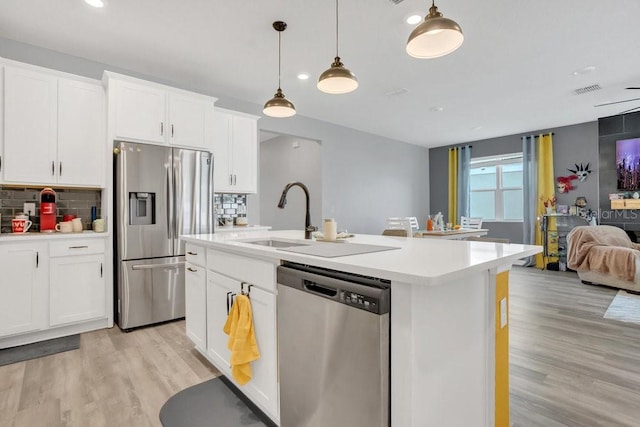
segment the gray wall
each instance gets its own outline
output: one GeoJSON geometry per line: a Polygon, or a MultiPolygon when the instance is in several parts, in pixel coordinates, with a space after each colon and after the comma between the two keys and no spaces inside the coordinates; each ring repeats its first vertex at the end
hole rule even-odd
{"type": "Polygon", "coordinates": [[[260,143],[260,177],[259,181],[260,217],[262,223],[271,225],[274,230],[297,229],[304,229],[306,199],[303,190],[295,186],[287,193],[287,203],[284,209],[276,208],[283,189],[287,183],[297,181],[304,183],[310,191],[310,210],[312,222],[320,227],[322,214],[322,186],[321,147],[320,142],[283,135],[260,143]],[[299,147],[294,147],[295,142],[299,147]]]}
{"type": "MultiPolygon", "coordinates": [[[[305,113],[301,109],[296,117],[284,119],[264,117],[258,121],[258,128],[273,132],[322,141],[322,217],[334,217],[341,228],[358,233],[379,234],[384,228],[385,218],[389,216],[417,216],[422,224],[426,221],[426,214],[429,209],[428,170],[429,158],[428,149],[356,130],[301,116],[305,113]]],[[[41,66],[92,78],[100,79],[105,69],[184,89],[219,97],[216,106],[262,116],[262,106],[239,100],[227,95],[222,87],[206,86],[202,82],[182,81],[166,81],[159,78],[134,72],[6,39],[0,38],[0,56],[41,66]]],[[[251,206],[259,206],[259,195],[248,197],[249,210],[248,215],[250,223],[260,222],[258,207],[253,214],[251,206]]],[[[272,96],[272,88],[265,88],[265,100],[272,96]]],[[[339,103],[341,97],[335,96],[332,102],[339,103]]]]}
{"type": "MultiPolygon", "coordinates": [[[[573,168],[576,163],[590,164],[592,172],[585,182],[572,181],[576,189],[564,194],[557,193],[558,204],[572,205],[578,196],[586,197],[589,207],[596,210],[598,206],[598,126],[597,122],[579,124],[552,129],[538,130],[521,134],[483,140],[471,142],[472,148],[472,157],[480,157],[511,153],[522,152],[521,136],[527,135],[553,132],[554,162],[554,169],[555,177],[571,175],[567,168],[573,168]]],[[[430,161],[430,204],[432,212],[442,211],[446,218],[448,207],[448,147],[432,148],[429,153],[430,161]]],[[[523,238],[522,222],[487,222],[482,225],[490,229],[489,236],[494,237],[507,238],[514,242],[522,242],[523,238]]]]}

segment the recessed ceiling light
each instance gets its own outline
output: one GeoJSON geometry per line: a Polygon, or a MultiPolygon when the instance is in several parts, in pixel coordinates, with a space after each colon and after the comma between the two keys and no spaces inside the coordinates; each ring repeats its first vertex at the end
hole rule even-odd
{"type": "Polygon", "coordinates": [[[101,8],[105,6],[105,2],[102,0],[84,0],[86,3],[92,6],[97,8],[101,8]]]}
{"type": "Polygon", "coordinates": [[[422,21],[423,19],[421,15],[416,14],[412,14],[405,19],[405,21],[407,24],[414,25],[422,21]]]}
{"type": "Polygon", "coordinates": [[[301,80],[305,80],[309,79],[310,75],[307,73],[299,73],[297,76],[297,78],[301,80]]]}
{"type": "Polygon", "coordinates": [[[444,111],[444,107],[438,106],[436,107],[434,107],[430,109],[430,111],[435,112],[440,112],[444,111]]]}
{"type": "Polygon", "coordinates": [[[408,92],[409,91],[405,88],[398,88],[389,91],[384,94],[387,96],[395,96],[404,94],[408,92]]]}
{"type": "Polygon", "coordinates": [[[574,76],[579,76],[577,75],[587,74],[594,71],[597,68],[594,66],[586,66],[586,67],[576,70],[571,73],[574,76]]]}

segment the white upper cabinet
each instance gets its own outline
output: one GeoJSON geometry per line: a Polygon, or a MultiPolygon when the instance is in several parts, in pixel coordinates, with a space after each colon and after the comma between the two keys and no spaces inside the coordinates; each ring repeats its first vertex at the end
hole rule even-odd
{"type": "Polygon", "coordinates": [[[99,85],[65,79],[59,79],[58,84],[58,184],[78,184],[90,186],[102,186],[105,151],[105,105],[103,88],[99,85]]]}
{"type": "Polygon", "coordinates": [[[229,193],[257,193],[257,162],[258,154],[257,131],[257,123],[258,117],[217,108],[214,119],[214,186],[216,192],[229,193]]]}
{"type": "Polygon", "coordinates": [[[200,97],[188,96],[181,93],[169,93],[169,143],[173,145],[194,147],[204,149],[210,151],[213,149],[213,128],[214,106],[213,102],[209,100],[204,100],[200,97]]]}
{"type": "Polygon", "coordinates": [[[22,183],[50,182],[55,181],[56,176],[57,126],[57,77],[40,72],[7,66],[4,71],[5,85],[4,103],[5,111],[5,134],[3,163],[4,181],[22,183]]]}
{"type": "Polygon", "coordinates": [[[126,81],[118,81],[114,83],[115,109],[115,139],[129,139],[161,143],[165,143],[165,126],[166,92],[157,88],[126,81]]]}
{"type": "Polygon", "coordinates": [[[108,94],[109,102],[113,106],[109,116],[114,118],[112,131],[114,139],[172,145],[206,150],[211,151],[213,147],[213,122],[215,98],[109,72],[105,72],[104,79],[109,88],[108,94]]]}
{"type": "Polygon", "coordinates": [[[2,163],[4,182],[49,185],[53,183],[78,186],[102,186],[104,181],[103,159],[105,155],[105,125],[104,92],[98,81],[94,83],[66,78],[37,69],[4,66],[4,118],[5,134],[2,163]]]}

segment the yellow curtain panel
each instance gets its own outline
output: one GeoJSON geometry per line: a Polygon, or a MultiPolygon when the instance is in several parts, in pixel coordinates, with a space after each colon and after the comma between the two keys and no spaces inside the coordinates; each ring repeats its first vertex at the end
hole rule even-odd
{"type": "Polygon", "coordinates": [[[454,224],[458,224],[457,215],[457,203],[458,181],[458,148],[450,148],[449,151],[448,186],[448,222],[454,224]]]}
{"type": "MultiPolygon", "coordinates": [[[[541,219],[541,215],[545,213],[548,207],[555,209],[556,197],[553,164],[553,151],[552,134],[539,135],[538,152],[538,175],[537,194],[538,198],[537,205],[537,214],[539,219],[541,219]]],[[[543,241],[543,237],[540,228],[540,220],[538,220],[535,230],[535,245],[542,245],[543,241]]],[[[552,237],[547,247],[549,254],[557,253],[557,240],[552,237]]],[[[545,260],[542,254],[536,254],[536,267],[541,268],[545,268],[545,260]]],[[[549,226],[555,228],[555,224],[550,219],[549,226]]],[[[547,260],[552,262],[552,259],[547,260]]]]}

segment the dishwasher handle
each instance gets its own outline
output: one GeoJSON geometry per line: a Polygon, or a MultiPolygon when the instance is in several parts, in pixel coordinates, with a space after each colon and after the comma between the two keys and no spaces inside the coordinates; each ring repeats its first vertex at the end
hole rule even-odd
{"type": "Polygon", "coordinates": [[[304,279],[303,281],[304,287],[308,292],[318,294],[332,298],[333,298],[337,295],[338,291],[335,287],[329,287],[325,285],[321,285],[315,282],[310,280],[304,279]]]}

